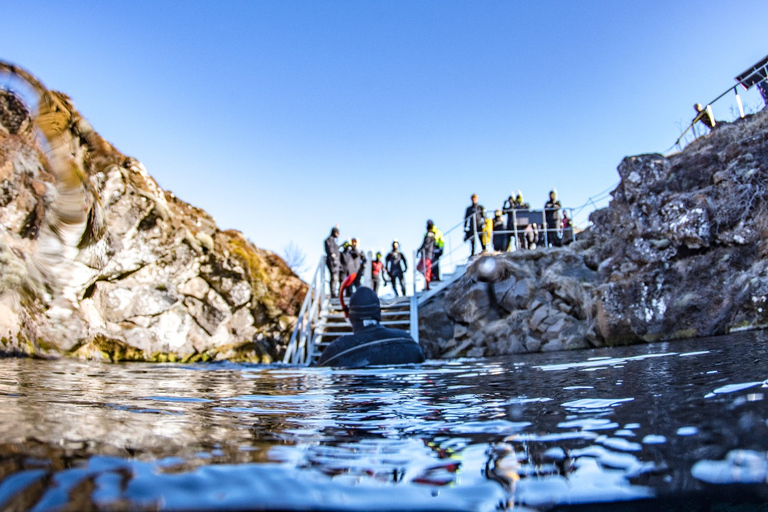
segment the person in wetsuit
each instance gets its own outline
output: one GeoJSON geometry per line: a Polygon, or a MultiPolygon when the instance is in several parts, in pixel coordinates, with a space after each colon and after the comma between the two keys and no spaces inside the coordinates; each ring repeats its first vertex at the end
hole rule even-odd
{"type": "Polygon", "coordinates": [[[348,270],[351,266],[349,262],[350,258],[349,250],[351,246],[349,241],[344,241],[341,247],[341,251],[339,257],[340,264],[339,277],[340,283],[343,283],[349,274],[349,270],[348,270]]]}
{"type": "Polygon", "coordinates": [[[509,243],[508,233],[505,232],[506,225],[502,216],[502,210],[498,209],[495,212],[493,223],[493,230],[492,241],[495,252],[505,252],[509,243]]]}
{"type": "Polygon", "coordinates": [[[362,269],[366,263],[366,259],[363,251],[358,248],[358,242],[356,238],[352,238],[350,244],[346,261],[347,267],[347,277],[353,273],[357,273],[357,277],[349,287],[351,291],[348,295],[350,295],[356,291],[361,285],[361,280],[363,276],[363,272],[362,269]]]}
{"type": "Polygon", "coordinates": [[[338,338],[325,348],[314,366],[353,367],[362,367],[370,365],[414,364],[423,362],[425,358],[422,349],[407,332],[401,330],[386,328],[381,325],[381,310],[378,296],[370,288],[360,287],[350,300],[348,318],[353,328],[354,334],[338,338]]]}
{"type": "Polygon", "coordinates": [[[560,247],[562,242],[561,223],[561,204],[557,197],[557,191],[554,189],[549,192],[549,201],[545,202],[544,209],[545,225],[547,245],[560,247]]]}
{"type": "Polygon", "coordinates": [[[440,274],[439,260],[443,253],[444,249],[444,240],[442,231],[437,228],[431,220],[428,220],[427,225],[427,231],[434,233],[435,243],[434,252],[432,262],[432,269],[431,281],[441,281],[440,274]]]}
{"type": "Polygon", "coordinates": [[[404,256],[399,250],[399,244],[396,239],[392,244],[392,251],[387,254],[385,261],[387,274],[389,275],[390,279],[395,295],[398,296],[397,285],[397,281],[399,280],[403,297],[406,293],[404,282],[404,272],[406,272],[408,268],[407,261],[404,256]]]}
{"type": "Polygon", "coordinates": [[[518,219],[517,210],[526,211],[530,210],[530,203],[524,202],[522,193],[519,189],[516,196],[511,192],[508,198],[503,204],[502,210],[507,216],[507,220],[506,227],[508,239],[513,242],[516,247],[510,247],[510,250],[519,250],[527,247],[524,233],[527,226],[522,219],[518,219]],[[517,237],[515,240],[515,233],[517,233],[517,237]]]}
{"type": "Polygon", "coordinates": [[[324,242],[324,246],[326,254],[326,265],[329,271],[330,277],[330,292],[332,298],[337,297],[338,293],[339,281],[341,267],[340,252],[336,240],[339,235],[339,230],[337,227],[333,227],[328,238],[324,242]]]}
{"type": "MultiPolygon", "coordinates": [[[[371,264],[371,271],[372,283],[374,292],[378,292],[379,288],[381,287],[381,283],[383,274],[383,263],[381,260],[382,255],[381,252],[377,252],[374,259],[371,264]]],[[[386,278],[385,283],[386,285],[386,278]]]]}
{"type": "Polygon", "coordinates": [[[464,241],[470,240],[471,244],[471,255],[475,255],[475,238],[479,241],[481,247],[481,251],[485,251],[485,243],[482,234],[482,230],[485,223],[485,210],[483,206],[478,203],[478,198],[477,194],[472,194],[471,199],[472,204],[466,209],[464,219],[464,241]]]}
{"type": "Polygon", "coordinates": [[[433,224],[430,219],[427,224],[427,230],[422,244],[418,250],[417,253],[421,258],[417,265],[417,269],[423,273],[425,278],[425,291],[430,290],[430,285],[432,270],[432,263],[434,259],[435,241],[435,234],[432,230],[433,224]]]}

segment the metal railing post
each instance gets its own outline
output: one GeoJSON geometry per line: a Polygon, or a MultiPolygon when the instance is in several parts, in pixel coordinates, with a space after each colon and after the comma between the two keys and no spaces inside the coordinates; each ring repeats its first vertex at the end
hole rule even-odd
{"type": "Polygon", "coordinates": [[[516,210],[512,209],[513,217],[513,233],[515,244],[515,249],[516,251],[520,250],[518,234],[517,225],[516,210]]]}
{"type": "Polygon", "coordinates": [[[548,242],[548,232],[549,228],[547,220],[547,216],[546,213],[548,209],[547,208],[543,208],[543,215],[544,235],[544,246],[545,248],[549,247],[548,242]]]}
{"type": "Polygon", "coordinates": [[[711,105],[711,104],[706,105],[706,110],[713,128],[716,124],[716,123],[711,105]]]}
{"type": "Polygon", "coordinates": [[[413,262],[412,268],[413,274],[413,295],[415,296],[417,292],[416,283],[417,272],[418,260],[417,261],[418,251],[414,249],[413,254],[413,258],[412,262],[413,262]]]}
{"type": "Polygon", "coordinates": [[[418,323],[418,301],[415,293],[410,299],[410,335],[418,345],[419,340],[418,323]]]}
{"type": "Polygon", "coordinates": [[[372,258],[373,256],[371,251],[368,251],[367,254],[366,262],[364,266],[364,273],[363,278],[361,281],[362,285],[372,289],[373,287],[372,276],[371,272],[372,264],[372,258]]]}
{"type": "Polygon", "coordinates": [[[320,289],[321,290],[320,303],[321,308],[324,303],[326,294],[325,290],[326,276],[326,266],[321,264],[320,289]]]}
{"type": "Polygon", "coordinates": [[[735,95],[741,118],[745,117],[742,101],[740,96],[738,92],[738,86],[734,86],[733,90],[734,90],[735,95]]]}
{"type": "MultiPolygon", "coordinates": [[[[321,255],[320,260],[311,280],[304,300],[297,316],[296,324],[283,359],[283,363],[299,364],[303,363],[306,357],[305,352],[307,341],[307,333],[311,336],[312,332],[311,319],[316,302],[318,279],[323,270],[325,262],[325,258],[321,255]]],[[[324,282],[320,281],[321,290],[324,289],[324,282]]]]}

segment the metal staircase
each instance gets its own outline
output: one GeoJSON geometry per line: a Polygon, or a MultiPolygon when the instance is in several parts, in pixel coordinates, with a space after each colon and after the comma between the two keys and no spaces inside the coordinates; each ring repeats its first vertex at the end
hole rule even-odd
{"type": "MultiPolygon", "coordinates": [[[[338,298],[331,298],[326,293],[325,275],[326,271],[324,256],[319,263],[308,290],[283,360],[285,364],[310,365],[318,359],[325,347],[341,336],[352,334],[352,328],[343,312],[338,298]]],[[[418,344],[418,298],[414,296],[389,299],[381,299],[382,319],[381,324],[387,327],[408,331],[418,344]]]]}
{"type": "MultiPolygon", "coordinates": [[[[315,362],[325,348],[340,336],[348,335],[353,333],[352,327],[342,311],[340,301],[335,298],[329,300],[323,308],[315,325],[313,336],[312,351],[308,353],[308,364],[315,362]]],[[[391,328],[399,329],[409,332],[418,343],[418,307],[414,297],[399,297],[391,300],[381,299],[381,325],[391,328]]]]}
{"type": "MultiPolygon", "coordinates": [[[[352,333],[351,326],[344,316],[338,299],[331,299],[327,293],[325,256],[321,256],[300,311],[294,330],[283,358],[283,363],[298,365],[310,365],[316,361],[326,346],[339,337],[352,333]]],[[[430,282],[430,290],[417,292],[417,282],[423,280],[417,269],[418,253],[414,252],[411,260],[413,276],[413,296],[390,299],[381,299],[382,325],[407,331],[418,342],[418,308],[462,276],[475,257],[470,255],[469,241],[465,239],[463,229],[464,223],[462,222],[443,233],[445,241],[445,251],[440,260],[441,267],[454,271],[444,273],[441,280],[430,282]]],[[[543,211],[526,210],[512,211],[516,225],[529,222],[531,214],[537,214],[539,218],[543,218],[543,211]]],[[[370,272],[371,253],[369,251],[362,281],[363,286],[371,287],[370,272]]],[[[517,240],[517,226],[514,231],[505,232],[517,240]]],[[[547,234],[545,229],[543,235],[543,242],[546,247],[547,234]]],[[[563,208],[564,212],[568,210],[573,218],[572,208],[563,208]]],[[[571,230],[569,237],[575,237],[575,230],[571,230]]],[[[475,235],[478,246],[479,231],[475,235]]]]}
{"type": "Polygon", "coordinates": [[[415,292],[416,299],[419,306],[425,303],[444,289],[464,275],[469,264],[469,263],[456,265],[452,273],[443,275],[440,281],[433,281],[429,284],[431,289],[419,292],[415,292]]]}

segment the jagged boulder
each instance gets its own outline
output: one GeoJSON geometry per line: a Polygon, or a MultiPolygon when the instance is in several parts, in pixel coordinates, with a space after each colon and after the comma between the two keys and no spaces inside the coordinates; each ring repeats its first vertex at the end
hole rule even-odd
{"type": "Polygon", "coordinates": [[[37,116],[12,92],[0,91],[0,353],[55,357],[63,355],[102,360],[189,361],[223,358],[267,362],[281,355],[307,287],[275,254],[256,248],[238,231],[220,231],[210,216],[161,189],[138,160],[126,157],[96,134],[64,95],[48,90],[27,73],[21,77],[32,83],[40,98],[37,116]]]}
{"type": "Polygon", "coordinates": [[[499,269],[489,284],[478,279],[477,262],[468,269],[467,275],[421,308],[420,338],[429,357],[479,356],[624,344],[719,334],[735,329],[768,327],[768,131],[768,114],[766,110],[733,123],[721,123],[712,133],[693,142],[682,152],[666,157],[656,154],[628,157],[617,167],[621,180],[608,207],[591,214],[592,227],[577,242],[566,247],[495,255],[499,269]]]}

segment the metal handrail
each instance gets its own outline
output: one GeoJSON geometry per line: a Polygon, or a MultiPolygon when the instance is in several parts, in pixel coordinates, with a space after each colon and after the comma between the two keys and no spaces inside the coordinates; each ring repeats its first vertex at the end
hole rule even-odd
{"type": "MultiPolygon", "coordinates": [[[[673,145],[664,152],[666,154],[676,147],[680,150],[684,149],[681,143],[690,130],[694,135],[693,141],[699,138],[696,128],[697,123],[703,120],[705,113],[715,125],[715,122],[712,105],[724,97],[733,90],[739,111],[740,119],[745,117],[744,107],[738,89],[740,85],[748,90],[753,84],[747,87],[742,84],[737,84],[728,88],[714,99],[706,104],[699,113],[687,127],[673,145]]],[[[762,72],[764,77],[768,72],[768,66],[763,66],[762,70],[758,69],[754,70],[762,72]]]]}
{"type": "MultiPolygon", "coordinates": [[[[459,223],[447,230],[443,231],[444,251],[439,261],[442,269],[451,269],[465,263],[471,256],[462,250],[470,245],[471,239],[464,240],[464,229],[466,218],[459,223]],[[460,242],[456,244],[454,239],[458,228],[462,228],[458,233],[461,237],[460,242]],[[461,257],[457,256],[461,250],[461,257]]],[[[567,228],[558,227],[546,229],[543,223],[538,229],[539,234],[544,238],[544,247],[548,246],[553,233],[562,233],[570,229],[571,240],[575,241],[577,228],[573,223],[573,214],[574,208],[568,207],[540,209],[511,209],[506,212],[513,214],[513,221],[514,229],[494,231],[490,233],[504,233],[514,236],[515,242],[523,230],[518,229],[518,214],[525,212],[534,212],[541,215],[541,221],[545,220],[546,211],[563,211],[567,213],[571,223],[567,228]]],[[[417,269],[419,258],[417,249],[413,254],[412,272],[413,276],[413,294],[417,293],[417,277],[419,273],[417,269]]],[[[481,231],[475,230],[474,236],[475,242],[475,247],[479,247],[479,237],[484,235],[481,231]]],[[[490,211],[486,211],[484,219],[489,219],[492,215],[490,211]]],[[[516,242],[513,250],[520,250],[516,242]]],[[[493,244],[491,239],[488,244],[493,244]]]]}
{"type": "Polygon", "coordinates": [[[290,364],[307,364],[314,349],[314,326],[319,316],[320,309],[325,301],[325,257],[321,256],[316,269],[311,280],[299,313],[297,317],[296,324],[283,359],[283,363],[290,364]]]}
{"type": "MultiPolygon", "coordinates": [[[[286,364],[304,365],[310,364],[315,353],[316,345],[323,335],[321,323],[323,311],[329,311],[332,307],[331,301],[326,292],[326,256],[321,256],[308,288],[306,295],[299,312],[294,329],[282,360],[286,364]]],[[[409,325],[412,337],[418,342],[418,304],[414,295],[409,302],[409,325]]],[[[362,280],[362,286],[372,287],[372,281],[370,275],[371,254],[369,252],[362,280]]]]}

